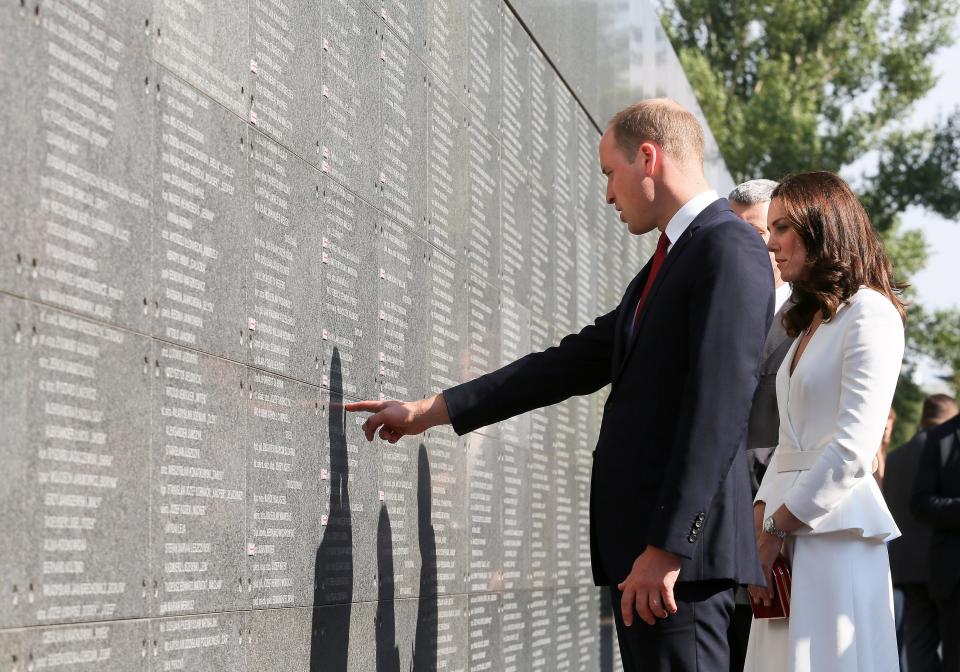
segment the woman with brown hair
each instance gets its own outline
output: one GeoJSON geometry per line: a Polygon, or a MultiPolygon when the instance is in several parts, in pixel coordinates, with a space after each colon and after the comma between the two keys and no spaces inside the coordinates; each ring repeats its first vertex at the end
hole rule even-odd
{"type": "MultiPolygon", "coordinates": [[[[904,347],[904,309],[890,264],[861,204],[841,177],[824,171],[790,175],[774,190],[768,216],[769,245],[784,279],[792,284],[794,305],[784,314],[784,327],[795,339],[776,377],[780,427],[779,442],[755,501],[759,553],[768,583],[773,562],[782,554],[792,565],[792,590],[788,619],[753,619],[745,670],[757,672],[896,672],[898,666],[889,565],[885,542],[900,535],[871,472],[900,371],[904,347]]],[[[769,587],[751,586],[751,600],[769,603],[773,595],[769,587]]]]}

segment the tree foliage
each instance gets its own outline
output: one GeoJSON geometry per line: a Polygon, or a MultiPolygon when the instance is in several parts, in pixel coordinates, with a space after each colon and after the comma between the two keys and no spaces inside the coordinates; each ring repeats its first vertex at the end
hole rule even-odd
{"type": "MultiPolygon", "coordinates": [[[[911,129],[906,122],[913,107],[936,83],[931,56],[953,41],[952,31],[960,0],[780,0],[764,2],[733,0],[665,0],[663,23],[735,181],[778,176],[814,168],[841,172],[855,164],[873,165],[854,185],[884,243],[899,281],[906,281],[927,263],[926,245],[921,230],[901,230],[901,215],[908,207],[919,206],[953,220],[960,216],[960,109],[931,125],[911,129]]],[[[912,352],[930,355],[960,371],[960,320],[955,312],[928,313],[913,305],[908,333],[912,352]]]]}

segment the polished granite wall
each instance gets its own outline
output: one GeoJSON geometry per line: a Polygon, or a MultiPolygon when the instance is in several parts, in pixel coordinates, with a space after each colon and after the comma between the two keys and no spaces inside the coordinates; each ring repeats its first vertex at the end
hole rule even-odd
{"type": "MultiPolygon", "coordinates": [[[[615,110],[640,96],[667,95],[697,105],[647,2],[495,0],[319,0],[5,0],[0,7],[0,144],[7,167],[0,185],[0,488],[0,670],[608,670],[618,665],[610,619],[590,578],[587,515],[591,453],[603,397],[575,399],[460,438],[444,428],[396,445],[366,443],[343,401],[372,397],[422,397],[550,344],[611,308],[651,251],[651,240],[630,239],[605,203],[595,150],[601,129],[615,110]]],[[[711,139],[708,174],[722,192],[731,182],[711,139]]]]}

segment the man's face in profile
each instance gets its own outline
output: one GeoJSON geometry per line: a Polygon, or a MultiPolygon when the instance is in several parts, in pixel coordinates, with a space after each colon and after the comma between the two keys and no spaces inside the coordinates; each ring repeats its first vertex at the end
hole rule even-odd
{"type": "MultiPolygon", "coordinates": [[[[770,203],[769,201],[748,205],[742,204],[731,200],[730,206],[734,213],[753,227],[759,234],[762,238],[765,246],[769,241],[769,231],[767,227],[767,219],[770,203]]],[[[779,271],[773,253],[769,253],[777,287],[782,283],[779,271]]]]}

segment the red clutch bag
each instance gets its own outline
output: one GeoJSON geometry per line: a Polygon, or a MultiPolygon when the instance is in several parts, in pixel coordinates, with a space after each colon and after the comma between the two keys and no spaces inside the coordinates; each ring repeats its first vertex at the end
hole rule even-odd
{"type": "Polygon", "coordinates": [[[772,567],[772,581],[773,599],[770,606],[755,603],[751,600],[752,613],[756,619],[771,619],[788,618],[790,613],[790,602],[792,585],[790,569],[784,558],[781,556],[776,559],[772,567]]]}

